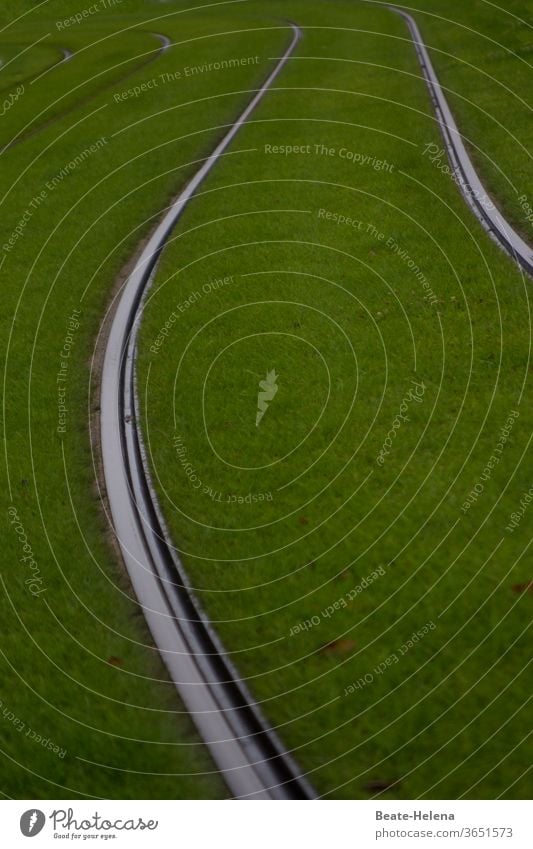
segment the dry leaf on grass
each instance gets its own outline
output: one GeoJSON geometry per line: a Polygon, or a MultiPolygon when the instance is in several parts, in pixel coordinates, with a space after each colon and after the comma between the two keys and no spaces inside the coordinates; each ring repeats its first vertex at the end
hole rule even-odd
{"type": "Polygon", "coordinates": [[[340,638],[342,639],[335,640],[323,646],[318,650],[320,654],[333,655],[345,655],[350,653],[355,650],[356,644],[354,640],[347,638],[340,638]]]}

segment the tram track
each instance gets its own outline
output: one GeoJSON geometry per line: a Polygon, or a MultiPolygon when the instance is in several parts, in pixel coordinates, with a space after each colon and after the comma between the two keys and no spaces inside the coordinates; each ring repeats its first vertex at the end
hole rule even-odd
{"type": "Polygon", "coordinates": [[[100,428],[101,449],[106,490],[115,533],[128,573],[157,647],[179,694],[233,796],[240,799],[309,799],[315,796],[314,790],[266,720],[229,658],[221,642],[191,589],[187,576],[171,542],[152,483],[140,426],[140,415],[135,373],[137,337],[142,304],[166,241],[190,200],[269,89],[298,43],[302,32],[292,23],[292,39],[265,82],[171,206],[144,248],[120,295],[107,340],[101,381],[100,428]]]}

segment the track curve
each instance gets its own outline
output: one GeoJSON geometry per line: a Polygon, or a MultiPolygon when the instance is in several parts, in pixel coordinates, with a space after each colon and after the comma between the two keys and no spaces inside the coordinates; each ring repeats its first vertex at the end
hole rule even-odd
{"type": "Polygon", "coordinates": [[[450,163],[462,193],[468,204],[489,234],[529,275],[533,278],[533,250],[519,235],[490,200],[489,195],[479,176],[463,142],[463,138],[457,125],[442,89],[416,21],[411,15],[400,8],[386,4],[386,8],[401,16],[407,24],[433,104],[450,163]]]}
{"type": "Polygon", "coordinates": [[[292,39],[280,60],[248,105],[172,205],[148,242],[121,293],[108,336],[102,372],[100,426],[102,460],[106,487],[114,528],[126,567],[156,644],[178,691],[233,796],[240,799],[311,799],[317,795],[268,724],[229,659],[221,642],[191,591],[187,577],[171,543],[151,481],[144,447],[138,424],[140,419],[135,376],[136,343],[142,302],[167,239],[191,198],[271,86],[298,43],[302,32],[292,23],[292,39]]]}
{"type": "MultiPolygon", "coordinates": [[[[0,148],[0,155],[8,151],[53,125],[78,109],[81,105],[85,105],[93,100],[109,87],[112,83],[105,83],[97,88],[91,95],[33,128],[23,129],[10,141],[4,147],[0,148]]],[[[128,78],[163,55],[172,45],[170,38],[163,34],[153,32],[149,34],[159,41],[161,46],[150,56],[132,70],[128,71],[112,81],[113,86],[128,78]]],[[[72,60],[75,54],[67,48],[61,48],[63,57],[58,62],[46,69],[37,76],[31,79],[30,86],[50,71],[72,60]]]]}

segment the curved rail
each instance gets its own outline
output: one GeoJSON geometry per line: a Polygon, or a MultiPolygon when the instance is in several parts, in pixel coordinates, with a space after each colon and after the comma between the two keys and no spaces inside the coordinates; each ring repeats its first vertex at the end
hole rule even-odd
{"type": "Polygon", "coordinates": [[[239,799],[309,799],[315,796],[314,791],[266,721],[226,654],[224,648],[193,594],[182,566],[171,543],[151,481],[144,447],[138,424],[140,420],[135,377],[136,342],[143,297],[149,287],[158,259],[168,237],[190,199],[268,90],[293,51],[300,37],[300,30],[292,24],[293,36],[290,44],[272,72],[245,109],[170,208],[145,247],[121,294],[112,323],[105,351],[101,388],[101,448],[106,486],[114,528],[130,578],[157,646],[179,693],[232,794],[239,799]]]}
{"type": "Polygon", "coordinates": [[[385,7],[400,15],[406,22],[411,35],[422,71],[429,90],[448,156],[459,186],[468,204],[489,234],[529,275],[533,277],[533,250],[519,235],[490,200],[488,193],[479,177],[465,146],[461,135],[444,94],[416,22],[412,16],[400,8],[387,4],[385,7]]]}
{"type": "MultiPolygon", "coordinates": [[[[172,42],[166,35],[158,33],[149,33],[160,41],[161,46],[150,56],[134,69],[123,74],[110,83],[105,83],[99,86],[92,94],[33,128],[23,129],[0,150],[0,155],[17,146],[26,140],[34,137],[43,130],[62,120],[66,116],[78,109],[81,105],[85,105],[93,100],[109,87],[125,80],[161,56],[172,46],[172,42]]],[[[66,48],[62,48],[63,58],[53,65],[43,71],[37,76],[31,79],[30,85],[36,82],[53,69],[71,60],[76,55],[66,48]]]]}

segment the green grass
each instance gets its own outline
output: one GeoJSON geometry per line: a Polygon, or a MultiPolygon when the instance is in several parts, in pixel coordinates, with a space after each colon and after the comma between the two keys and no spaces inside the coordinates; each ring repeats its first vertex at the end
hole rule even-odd
{"type": "Polygon", "coordinates": [[[515,0],[499,8],[483,1],[452,4],[443,0],[413,0],[411,13],[415,16],[425,39],[454,114],[475,162],[491,193],[506,216],[528,241],[533,239],[533,224],[526,219],[526,212],[519,200],[525,193],[531,205],[532,135],[530,84],[532,71],[531,32],[533,21],[531,3],[515,0]]]}
{"type": "Polygon", "coordinates": [[[37,44],[28,51],[24,49],[29,45],[13,43],[11,44],[3,44],[1,57],[2,61],[0,85],[2,94],[7,94],[18,85],[30,82],[39,74],[54,66],[65,57],[58,46],[42,44],[37,44]]]}
{"type": "Polygon", "coordinates": [[[414,51],[401,20],[387,11],[354,3],[331,3],[323,10],[295,1],[282,12],[304,26],[304,38],[279,83],[232,146],[245,151],[220,162],[184,216],[164,257],[144,314],[141,377],[146,434],[167,520],[198,594],[253,692],[322,795],[365,799],[384,788],[388,798],[526,797],[526,639],[531,597],[515,588],[531,579],[527,556],[531,516],[511,534],[505,527],[529,484],[527,460],[531,426],[528,384],[530,325],[528,289],[510,262],[477,225],[454,185],[422,156],[426,143],[440,140],[414,51]],[[497,446],[501,431],[513,409],[520,412],[477,501],[463,513],[461,508],[497,446]],[[425,384],[421,401],[406,400],[408,412],[383,466],[376,459],[414,379],[425,384]],[[279,388],[258,428],[255,424],[258,384],[274,368],[279,388]],[[339,154],[343,148],[392,165],[392,170],[351,163],[339,154]],[[285,156],[265,152],[265,145],[310,145],[309,151],[285,156]],[[321,209],[362,221],[360,229],[323,219],[321,209]],[[402,656],[399,647],[428,623],[436,624],[402,656]],[[433,305],[408,263],[411,257],[437,298],[433,305]],[[380,567],[385,571],[362,592],[350,592],[380,567]],[[211,279],[233,279],[209,294],[202,289],[211,279]],[[238,502],[250,494],[272,494],[272,499],[238,502]],[[365,674],[368,682],[344,695],[365,674]]]}
{"type": "MultiPolygon", "coordinates": [[[[88,394],[94,343],[117,276],[168,204],[241,109],[289,40],[284,19],[290,16],[305,27],[298,54],[188,209],[163,260],[145,315],[140,362],[146,427],[165,514],[198,593],[254,694],[322,795],[366,799],[388,784],[387,797],[526,796],[525,641],[531,594],[515,591],[532,578],[527,559],[530,513],[512,534],[504,529],[529,484],[529,293],[510,263],[477,226],[454,186],[422,156],[425,143],[440,139],[404,24],[390,12],[352,2],[237,3],[175,15],[196,3],[131,3],[120,13],[101,15],[58,34],[54,22],[72,13],[72,3],[52,1],[2,32],[2,59],[50,31],[50,39],[12,62],[0,84],[7,90],[51,65],[61,45],[78,52],[74,60],[51,70],[4,115],[2,145],[21,131],[34,133],[2,155],[0,247],[6,243],[35,195],[79,154],[103,136],[107,142],[48,192],[0,268],[3,286],[2,361],[5,371],[6,518],[2,578],[1,792],[12,797],[212,798],[227,794],[168,681],[111,544],[94,477],[87,415],[98,417],[98,399],[88,394]],[[261,64],[180,79],[118,103],[113,94],[191,65],[256,54],[261,64]],[[265,155],[264,143],[342,146],[393,165],[392,172],[351,164],[337,155],[265,155]],[[58,434],[57,372],[72,310],[82,310],[68,367],[66,434],[58,434]],[[480,499],[463,515],[461,506],[483,471],[510,411],[520,408],[519,417],[480,499]],[[375,461],[414,377],[426,384],[421,404],[414,401],[382,468],[375,461]],[[24,528],[46,591],[34,598],[25,583],[30,575],[7,510],[11,502],[24,528]],[[279,388],[258,429],[255,425],[258,384],[275,367],[279,388]],[[432,306],[421,283],[385,243],[391,237],[417,263],[439,301],[432,306]],[[179,434],[206,494],[188,483],[174,439],[179,434]],[[152,32],[163,32],[180,44],[141,68],[155,46],[152,32]],[[361,231],[318,217],[320,208],[364,221],[361,231]],[[172,310],[180,316],[156,355],[150,349],[172,310]],[[220,495],[272,494],[272,499],[242,504],[217,502],[220,495]],[[429,621],[438,625],[400,658],[400,646],[429,621]],[[343,691],[382,663],[387,671],[348,696],[343,691]],[[37,743],[28,728],[67,752],[62,758],[37,743]],[[204,283],[227,276],[232,282],[206,295],[204,283]],[[177,306],[197,291],[201,294],[183,314],[177,306]],[[378,575],[359,593],[363,578],[378,575]]],[[[437,53],[434,60],[447,83],[481,103],[491,96],[524,142],[526,127],[517,98],[487,92],[459,67],[448,68],[437,53]]],[[[489,117],[490,135],[482,142],[517,184],[530,172],[489,117]]],[[[457,100],[457,112],[471,138],[481,136],[478,110],[457,100]]],[[[452,30],[424,18],[419,24],[445,49],[452,30]]],[[[32,7],[26,0],[9,0],[0,11],[4,22],[32,7]]],[[[476,3],[471,20],[489,34],[500,28],[476,3]]],[[[491,186],[517,216],[509,184],[495,177],[491,186]]],[[[465,35],[455,52],[481,63],[473,40],[465,35]]],[[[525,87],[509,62],[501,80],[525,87]]],[[[427,0],[423,8],[448,15],[446,3],[427,0]]]]}
{"type": "MultiPolygon", "coordinates": [[[[2,364],[5,370],[5,516],[2,601],[2,731],[1,788],[6,795],[19,798],[97,796],[121,798],[218,798],[227,794],[163,670],[110,540],[95,482],[88,427],[88,413],[97,418],[98,398],[93,396],[88,410],[90,369],[94,343],[117,275],[161,210],[194,168],[193,162],[215,143],[218,125],[226,124],[248,99],[247,89],[266,74],[264,60],[281,42],[279,31],[238,32],[261,24],[256,17],[239,19],[224,10],[177,15],[150,6],[141,14],[86,22],[67,34],[66,45],[79,50],[119,28],[137,26],[141,29],[112,38],[99,49],[89,48],[66,65],[52,71],[7,112],[2,129],[6,140],[34,117],[37,107],[58,117],[63,105],[67,114],[3,154],[1,245],[6,243],[36,195],[45,188],[45,195],[3,262],[2,364]],[[128,68],[139,61],[138,53],[154,43],[147,33],[160,30],[181,44],[126,81],[128,87],[160,74],[223,56],[260,54],[263,64],[159,87],[157,95],[116,103],[113,95],[125,87],[107,67],[128,58],[128,68]],[[57,375],[72,310],[81,310],[68,365],[66,434],[59,434],[57,375]],[[46,591],[33,598],[24,582],[31,576],[6,509],[11,501],[20,518],[46,591]],[[45,187],[79,154],[103,136],[108,141],[49,190],[45,187]],[[143,130],[115,134],[148,113],[160,111],[148,150],[143,130]],[[185,105],[176,113],[174,105],[224,93],[210,111],[210,130],[205,131],[205,111],[185,105]],[[22,724],[67,752],[62,759],[19,730],[22,724]],[[86,78],[89,101],[70,92],[86,78]]],[[[13,44],[29,43],[50,30],[62,12],[59,4],[44,17],[28,17],[2,37],[13,44]]],[[[31,63],[19,73],[32,73],[31,63]]]]}
{"type": "Polygon", "coordinates": [[[3,130],[0,142],[5,145],[12,140],[16,142],[56,122],[61,118],[78,110],[81,103],[88,113],[90,104],[93,110],[102,104],[95,101],[99,94],[119,91],[128,84],[128,80],[138,68],[148,65],[152,67],[158,56],[160,41],[149,33],[140,30],[128,33],[126,38],[121,32],[111,38],[108,32],[93,31],[94,45],[84,46],[87,34],[80,44],[80,37],[65,36],[63,40],[69,48],[77,52],[76,61],[71,60],[55,67],[34,83],[26,84],[24,96],[11,111],[9,126],[3,130]],[[42,85],[47,85],[53,72],[55,85],[62,85],[66,90],[52,88],[51,94],[58,93],[43,106],[42,85]]]}

